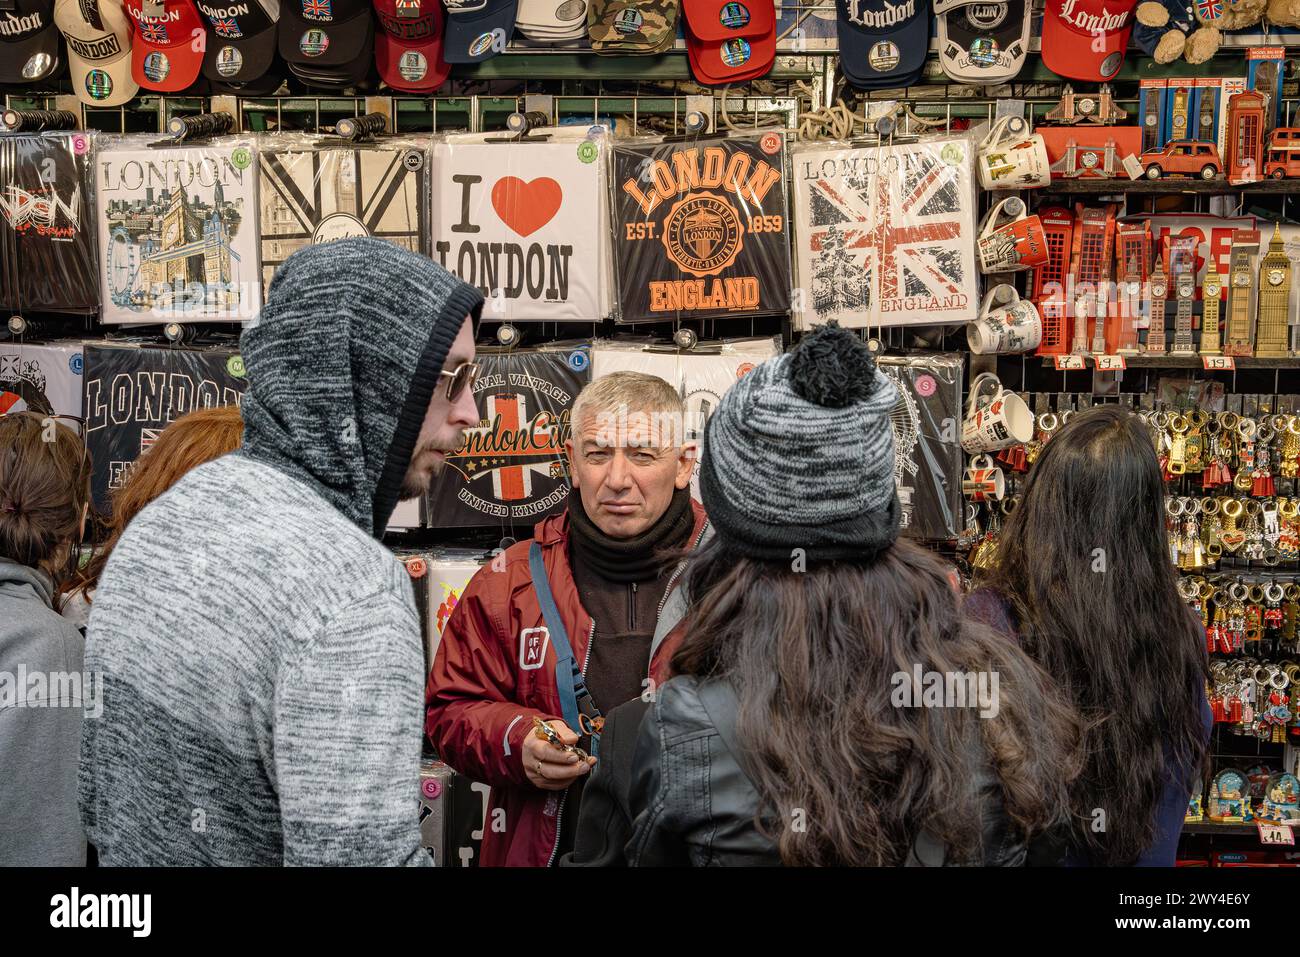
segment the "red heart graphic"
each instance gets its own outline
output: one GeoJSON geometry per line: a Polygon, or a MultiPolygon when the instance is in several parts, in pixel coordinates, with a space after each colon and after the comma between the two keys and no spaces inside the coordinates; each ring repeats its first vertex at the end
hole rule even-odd
{"type": "Polygon", "coordinates": [[[497,181],[492,190],[492,204],[501,220],[522,237],[526,237],[548,223],[559,210],[563,197],[561,187],[554,179],[542,176],[527,183],[515,176],[506,176],[497,181]]]}

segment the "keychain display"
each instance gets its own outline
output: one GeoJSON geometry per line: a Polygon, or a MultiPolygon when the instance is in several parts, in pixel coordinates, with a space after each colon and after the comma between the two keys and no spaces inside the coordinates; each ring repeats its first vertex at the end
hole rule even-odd
{"type": "Polygon", "coordinates": [[[239,404],[247,386],[241,357],[227,349],[198,350],[87,343],[84,349],[84,434],[92,465],[92,491],[96,508],[107,510],[111,492],[122,485],[138,457],[148,450],[169,423],[193,410],[239,404]]]}
{"type": "Polygon", "coordinates": [[[258,151],[262,288],[267,289],[277,267],[298,248],[349,237],[370,236],[385,239],[416,252],[429,255],[428,139],[386,138],[373,145],[334,145],[343,141],[318,143],[315,137],[277,137],[274,146],[258,151]]]}
{"type": "Polygon", "coordinates": [[[790,308],[789,218],[785,184],[785,144],[781,133],[771,132],[756,136],[707,137],[642,145],[622,145],[615,147],[612,194],[614,244],[622,322],[637,322],[782,313],[790,308]]]}
{"type": "Polygon", "coordinates": [[[248,138],[233,138],[209,145],[151,149],[148,139],[133,137],[102,145],[95,159],[101,263],[102,321],[106,323],[194,321],[248,321],[261,305],[256,216],[256,171],[254,143],[248,138]]]}
{"type": "Polygon", "coordinates": [[[428,498],[429,523],[439,528],[456,527],[531,528],[537,521],[564,509],[570,489],[569,470],[563,444],[571,436],[569,415],[578,393],[589,379],[591,357],[588,343],[553,343],[543,348],[478,352],[479,373],[473,388],[480,419],[479,427],[466,430],[464,444],[446,457],[445,469],[428,498]]]}
{"type": "Polygon", "coordinates": [[[454,137],[433,146],[432,191],[433,259],[461,278],[479,287],[485,298],[483,319],[510,321],[598,321],[610,312],[607,270],[609,249],[605,189],[606,127],[591,127],[581,139],[556,142],[482,142],[482,138],[454,137]]]}
{"type": "Polygon", "coordinates": [[[834,319],[848,327],[969,322],[977,317],[979,298],[973,246],[975,198],[970,143],[962,138],[939,138],[908,145],[800,150],[792,155],[798,272],[801,295],[795,311],[796,328],[803,329],[834,319]]]}
{"type": "Polygon", "coordinates": [[[85,313],[98,309],[99,291],[91,162],[96,134],[80,132],[51,132],[0,136],[0,263],[4,264],[5,281],[0,284],[0,306],[20,313],[25,310],[85,313]]]}

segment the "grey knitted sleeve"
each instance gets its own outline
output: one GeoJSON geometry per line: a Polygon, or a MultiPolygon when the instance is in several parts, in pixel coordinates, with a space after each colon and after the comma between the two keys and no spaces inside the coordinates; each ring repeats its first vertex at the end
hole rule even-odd
{"type": "Polygon", "coordinates": [[[275,693],[274,767],[281,811],[286,865],[428,866],[432,861],[419,843],[418,804],[423,702],[423,651],[413,606],[393,589],[384,589],[322,622],[317,637],[281,670],[275,693]]]}

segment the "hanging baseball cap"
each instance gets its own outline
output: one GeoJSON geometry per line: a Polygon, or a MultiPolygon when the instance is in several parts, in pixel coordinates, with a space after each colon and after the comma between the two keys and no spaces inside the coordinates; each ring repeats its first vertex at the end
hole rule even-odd
{"type": "Polygon", "coordinates": [[[374,20],[370,0],[284,0],[277,29],[279,52],[291,71],[306,82],[318,85],[344,87],[358,84],[369,74],[374,55],[374,20]]]}
{"type": "Polygon", "coordinates": [[[58,50],[58,33],[54,21],[54,0],[15,0],[7,9],[0,10],[0,83],[22,83],[42,80],[52,75],[59,65],[58,50]]]}
{"type": "Polygon", "coordinates": [[[695,79],[704,85],[719,85],[740,82],[761,77],[770,71],[775,57],[775,34],[771,33],[763,37],[755,38],[734,37],[726,40],[705,42],[688,37],[687,45],[689,62],[695,79]]]}
{"type": "Polygon", "coordinates": [[[1133,25],[1132,12],[1137,0],[1047,0],[1042,27],[1042,57],[1047,68],[1061,77],[1083,81],[1100,82],[1112,79],[1120,70],[1133,25]]]}
{"type": "Polygon", "coordinates": [[[198,77],[203,62],[203,52],[195,49],[195,36],[205,36],[204,28],[191,0],[124,0],[123,5],[134,26],[131,62],[133,78],[141,88],[162,92],[178,92],[191,86],[198,77]]]}
{"type": "Polygon", "coordinates": [[[773,0],[682,0],[681,10],[690,34],[702,41],[720,41],[736,37],[760,37],[774,30],[776,21],[773,0]]]}
{"type": "Polygon", "coordinates": [[[562,42],[586,37],[587,31],[588,5],[586,0],[518,0],[516,16],[516,29],[531,39],[542,42],[562,42]]]}
{"type": "Polygon", "coordinates": [[[651,55],[660,53],[672,47],[677,33],[677,21],[680,8],[679,0],[590,0],[588,8],[588,35],[594,52],[607,55],[651,55]]]}
{"type": "Polygon", "coordinates": [[[450,69],[442,55],[444,32],[444,13],[439,0],[373,0],[379,23],[375,40],[375,57],[381,78],[391,88],[404,92],[427,93],[434,91],[446,80],[450,69]]]}
{"type": "Polygon", "coordinates": [[[889,88],[907,85],[920,76],[929,47],[931,6],[928,0],[836,0],[838,34],[842,70],[852,83],[861,88],[889,88]]]}
{"type": "Polygon", "coordinates": [[[447,63],[476,63],[490,58],[503,51],[513,35],[517,11],[517,0],[443,0],[447,12],[446,35],[443,47],[443,56],[447,63]]]}
{"type": "Polygon", "coordinates": [[[129,20],[118,0],[55,0],[54,19],[67,44],[69,67],[73,88],[80,101],[92,107],[111,107],[123,105],[136,95],[139,88],[132,76],[131,62],[132,30],[129,20]]]}
{"type": "Polygon", "coordinates": [[[1010,81],[1020,72],[1027,56],[1030,24],[1030,0],[936,0],[934,10],[937,20],[939,59],[945,74],[958,82],[989,84],[1010,81]]]}
{"type": "Polygon", "coordinates": [[[196,0],[196,5],[207,27],[206,46],[202,63],[202,72],[210,80],[219,85],[242,85],[261,80],[270,71],[276,55],[276,27],[280,14],[279,0],[196,0]]]}

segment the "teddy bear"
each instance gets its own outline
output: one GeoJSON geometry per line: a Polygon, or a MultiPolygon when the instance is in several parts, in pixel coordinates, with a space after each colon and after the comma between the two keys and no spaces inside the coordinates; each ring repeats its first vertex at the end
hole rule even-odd
{"type": "Polygon", "coordinates": [[[1267,0],[1267,20],[1274,25],[1285,27],[1300,27],[1300,3],[1295,0],[1267,0]]]}
{"type": "Polygon", "coordinates": [[[1136,21],[1132,35],[1135,43],[1159,64],[1168,64],[1182,57],[1192,64],[1206,63],[1218,50],[1222,41],[1222,31],[1243,29],[1259,23],[1270,3],[1283,7],[1294,7],[1300,24],[1300,3],[1295,0],[1194,0],[1190,5],[1184,0],[1145,0],[1136,8],[1136,21]]]}

